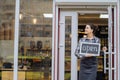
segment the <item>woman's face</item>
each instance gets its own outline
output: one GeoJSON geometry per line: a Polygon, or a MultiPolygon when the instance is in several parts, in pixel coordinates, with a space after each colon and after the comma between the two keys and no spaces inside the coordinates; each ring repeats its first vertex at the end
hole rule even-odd
{"type": "Polygon", "coordinates": [[[91,29],[90,25],[86,25],[85,30],[85,34],[89,34],[93,33],[93,29],[91,29]]]}

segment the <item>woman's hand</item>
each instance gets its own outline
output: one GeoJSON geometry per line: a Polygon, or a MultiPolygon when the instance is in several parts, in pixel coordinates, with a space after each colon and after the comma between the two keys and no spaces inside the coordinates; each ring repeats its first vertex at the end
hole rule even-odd
{"type": "Polygon", "coordinates": [[[95,55],[93,54],[87,54],[89,53],[85,54],[85,57],[91,57],[95,55]]]}

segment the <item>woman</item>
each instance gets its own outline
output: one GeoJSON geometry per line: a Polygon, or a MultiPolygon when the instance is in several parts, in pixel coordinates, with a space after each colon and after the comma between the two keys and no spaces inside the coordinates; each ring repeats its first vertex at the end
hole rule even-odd
{"type": "Polygon", "coordinates": [[[85,31],[86,37],[80,39],[79,42],[79,43],[75,52],[75,55],[80,58],[81,58],[80,69],[79,80],[96,80],[97,70],[97,60],[96,56],[92,55],[94,54],[90,54],[80,55],[79,52],[80,47],[79,49],[80,42],[85,42],[96,43],[100,43],[100,42],[99,38],[95,37],[96,26],[95,26],[92,24],[87,24],[85,28],[85,31]]]}

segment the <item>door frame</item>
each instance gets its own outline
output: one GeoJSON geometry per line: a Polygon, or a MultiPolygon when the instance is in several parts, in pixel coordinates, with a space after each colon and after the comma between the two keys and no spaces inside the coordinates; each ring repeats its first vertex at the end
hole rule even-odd
{"type": "MultiPolygon", "coordinates": [[[[55,26],[54,27],[58,28],[56,29],[56,32],[57,34],[56,35],[58,35],[57,39],[58,41],[57,40],[55,44],[58,46],[58,47],[56,47],[57,49],[56,51],[58,52],[55,55],[58,55],[56,56],[57,59],[56,59],[56,61],[55,61],[55,58],[53,59],[55,61],[55,63],[59,63],[59,36],[60,36],[59,27],[60,27],[59,21],[60,22],[60,12],[61,12],[61,8],[64,8],[64,9],[69,9],[69,8],[78,8],[81,7],[81,8],[85,6],[56,6],[55,10],[56,10],[56,13],[55,14],[57,15],[55,16],[55,23],[57,23],[57,24],[55,24],[55,26]],[[57,44],[56,43],[57,43],[57,44]]],[[[116,21],[116,14],[114,14],[114,19],[115,19],[114,21],[114,26],[116,27],[114,28],[114,38],[116,39],[114,41],[116,41],[118,35],[117,35],[118,34],[117,26],[116,26],[117,25],[115,21],[116,21]]],[[[57,73],[57,76],[56,77],[54,76],[54,78],[52,80],[59,80],[58,76],[59,77],[59,66],[58,65],[54,65],[54,68],[56,68],[56,70],[54,72],[56,72],[57,73]]],[[[115,77],[115,80],[118,80],[118,75],[116,71],[118,70],[118,67],[116,67],[118,63],[117,61],[118,61],[118,58],[115,58],[115,73],[116,75],[114,77],[115,77]]],[[[116,45],[115,45],[115,53],[116,53],[115,57],[116,57],[116,55],[118,55],[117,50],[118,50],[118,47],[116,47],[116,45]]],[[[90,6],[90,8],[96,8],[94,6],[90,6]]],[[[99,8],[102,7],[103,8],[103,6],[97,6],[97,8],[99,7],[99,8]]],[[[115,12],[114,13],[116,13],[116,6],[113,7],[115,8],[115,12]]],[[[118,42],[114,42],[114,44],[116,44],[117,43],[118,44],[118,42]]],[[[104,6],[105,8],[107,7],[108,8],[109,6],[104,6]]],[[[76,11],[76,12],[80,12],[80,11],[76,11]]],[[[85,13],[87,13],[85,12],[85,13]]],[[[88,6],[89,7],[89,6],[88,6]]],[[[75,11],[74,11],[75,12],[75,11]]],[[[89,11],[88,11],[89,12],[89,11]]],[[[54,47],[55,48],[55,47],[54,47]]],[[[55,57],[55,56],[54,56],[55,57]]]]}

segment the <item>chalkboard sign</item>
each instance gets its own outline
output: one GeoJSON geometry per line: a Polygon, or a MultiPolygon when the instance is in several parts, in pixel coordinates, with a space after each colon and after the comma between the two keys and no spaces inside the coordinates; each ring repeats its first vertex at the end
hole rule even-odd
{"type": "Polygon", "coordinates": [[[85,42],[81,42],[80,45],[80,54],[87,54],[85,53],[90,54],[94,54],[94,56],[99,56],[100,52],[100,43],[91,43],[85,42]]]}

